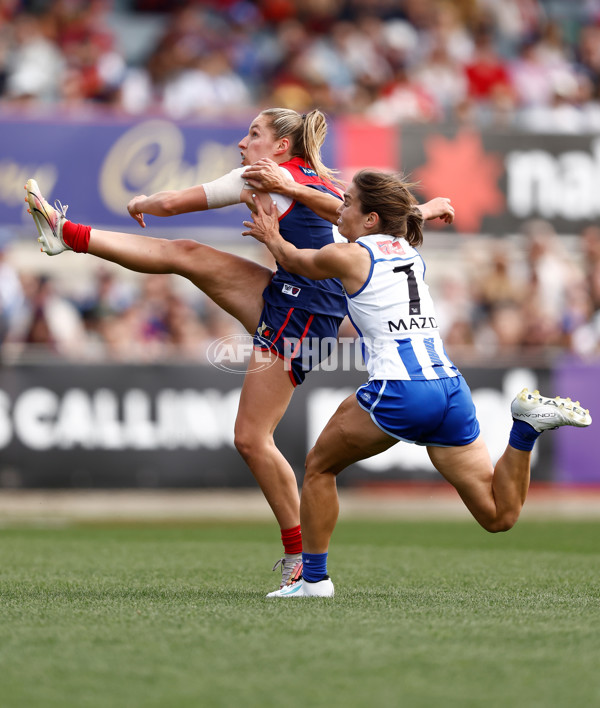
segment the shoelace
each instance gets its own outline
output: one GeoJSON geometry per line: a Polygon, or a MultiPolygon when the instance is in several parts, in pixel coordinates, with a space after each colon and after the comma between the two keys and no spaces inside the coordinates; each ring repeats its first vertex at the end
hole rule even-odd
{"type": "Polygon", "coordinates": [[[288,567],[286,567],[286,558],[282,557],[276,562],[272,570],[274,571],[280,566],[282,570],[282,576],[281,587],[292,584],[298,581],[301,576],[302,564],[302,560],[288,561],[288,567]]]}
{"type": "Polygon", "coordinates": [[[54,203],[54,207],[56,211],[60,213],[62,216],[66,218],[67,211],[69,207],[69,205],[64,205],[64,207],[58,198],[54,203]]]}

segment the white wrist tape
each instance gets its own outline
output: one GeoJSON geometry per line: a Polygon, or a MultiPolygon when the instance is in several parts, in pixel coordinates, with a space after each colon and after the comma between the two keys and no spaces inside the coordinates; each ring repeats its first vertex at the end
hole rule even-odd
{"type": "Polygon", "coordinates": [[[240,167],[217,179],[208,183],[203,184],[209,209],[221,207],[240,203],[240,197],[242,192],[245,188],[250,189],[242,176],[246,167],[240,167]]]}

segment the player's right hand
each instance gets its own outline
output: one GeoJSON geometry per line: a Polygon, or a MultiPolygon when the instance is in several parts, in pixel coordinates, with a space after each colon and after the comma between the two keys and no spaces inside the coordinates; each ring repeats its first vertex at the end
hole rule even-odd
{"type": "Polygon", "coordinates": [[[139,225],[143,228],[147,227],[144,220],[144,215],[139,205],[142,201],[146,199],[146,195],[138,195],[130,200],[127,206],[127,209],[131,217],[138,222],[139,225]]]}

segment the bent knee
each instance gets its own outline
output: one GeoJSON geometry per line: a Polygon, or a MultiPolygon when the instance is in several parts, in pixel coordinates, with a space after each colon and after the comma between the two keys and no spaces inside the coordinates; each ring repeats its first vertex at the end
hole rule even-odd
{"type": "Polygon", "coordinates": [[[317,480],[325,475],[330,475],[334,477],[339,473],[340,469],[335,470],[325,464],[323,459],[319,457],[319,455],[314,453],[314,447],[308,454],[305,463],[305,468],[304,483],[317,480]]]}
{"type": "Polygon", "coordinates": [[[252,438],[248,435],[242,432],[234,431],[234,446],[236,449],[242,456],[244,458],[251,454],[254,448],[252,438]]]}
{"type": "Polygon", "coordinates": [[[246,460],[265,454],[269,442],[265,439],[254,430],[246,427],[236,426],[234,430],[234,446],[241,456],[246,460]]]}
{"type": "Polygon", "coordinates": [[[497,518],[486,520],[480,520],[479,523],[485,530],[491,533],[500,533],[508,531],[515,525],[518,519],[518,515],[508,514],[497,518]]]}

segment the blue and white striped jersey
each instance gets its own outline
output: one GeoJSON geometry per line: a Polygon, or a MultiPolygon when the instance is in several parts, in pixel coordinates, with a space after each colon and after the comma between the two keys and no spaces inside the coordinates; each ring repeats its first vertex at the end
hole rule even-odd
{"type": "Polygon", "coordinates": [[[356,242],[368,250],[371,257],[371,270],[365,283],[357,292],[347,296],[348,313],[361,338],[363,353],[370,380],[426,380],[456,377],[459,371],[446,355],[436,320],[433,302],[424,279],[425,265],[421,255],[403,239],[395,238],[385,235],[370,235],[359,238],[356,242]]]}

